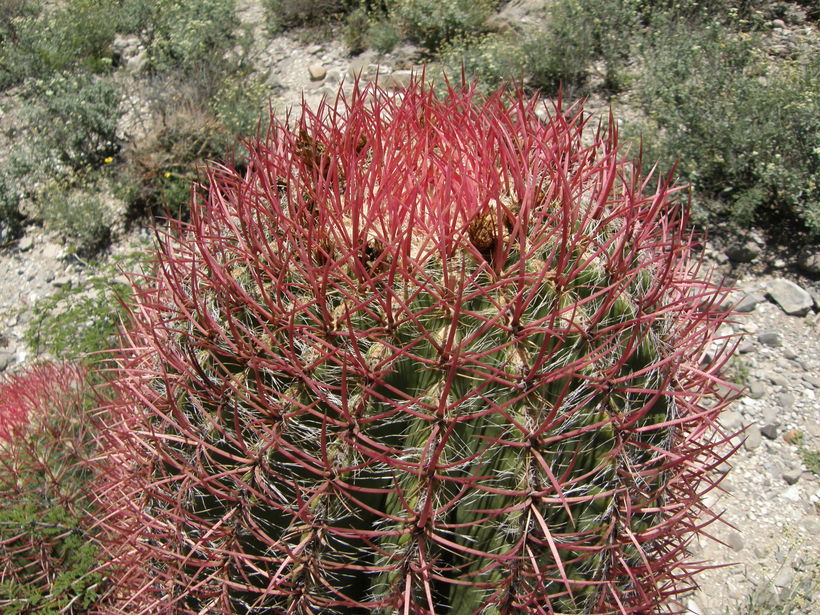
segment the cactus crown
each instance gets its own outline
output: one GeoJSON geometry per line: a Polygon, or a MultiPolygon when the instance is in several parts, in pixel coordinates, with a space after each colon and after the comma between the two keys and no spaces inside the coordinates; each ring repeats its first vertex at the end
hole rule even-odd
{"type": "Polygon", "coordinates": [[[727,399],[714,397],[725,352],[704,366],[699,363],[724,316],[716,308],[722,292],[694,275],[683,207],[665,181],[651,183],[617,152],[614,124],[585,140],[584,114],[555,105],[545,122],[537,118],[535,101],[499,93],[478,104],[471,89],[451,90],[444,99],[416,83],[399,95],[368,88],[304,114],[291,125],[275,123],[266,139],[255,142],[246,170],[211,168],[187,224],[178,222],[162,242],[156,275],[142,286],[119,370],[121,400],[107,435],[115,463],[107,493],[123,498],[106,519],[109,531],[120,540],[121,587],[138,588],[122,608],[188,612],[297,613],[649,613],[692,584],[684,559],[687,542],[703,521],[701,495],[714,486],[706,471],[723,461],[713,423],[727,399]]]}

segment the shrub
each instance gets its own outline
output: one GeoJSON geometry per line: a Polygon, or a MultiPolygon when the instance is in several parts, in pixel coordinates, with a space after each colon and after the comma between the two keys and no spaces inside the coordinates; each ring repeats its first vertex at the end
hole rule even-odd
{"type": "Polygon", "coordinates": [[[727,458],[715,420],[727,402],[719,373],[728,351],[701,365],[723,319],[723,293],[697,276],[682,206],[666,182],[649,180],[619,155],[614,137],[585,142],[583,116],[555,108],[546,122],[537,119],[534,100],[496,95],[479,105],[470,89],[451,91],[442,101],[416,83],[397,96],[368,88],[285,125],[274,121],[267,138],[257,143],[243,172],[214,168],[187,224],[172,224],[158,251],[157,275],[140,290],[117,372],[118,400],[103,431],[109,465],[104,492],[115,495],[104,515],[106,531],[121,541],[118,612],[203,613],[299,612],[450,613],[504,612],[649,613],[691,585],[692,567],[685,562],[689,540],[712,516],[700,497],[714,487],[713,469],[727,458]]]}
{"type": "Polygon", "coordinates": [[[40,364],[23,373],[6,378],[0,385],[0,610],[9,614],[50,613],[80,614],[89,612],[104,591],[104,580],[99,570],[99,547],[91,530],[89,481],[91,476],[89,462],[93,448],[93,436],[88,422],[89,392],[86,372],[67,364],[40,364]]]}
{"type": "Polygon", "coordinates": [[[288,28],[313,25],[331,18],[338,18],[356,9],[359,4],[358,0],[262,0],[262,5],[265,11],[266,21],[268,29],[272,34],[288,28]]]}
{"type": "Polygon", "coordinates": [[[121,145],[121,140],[117,133],[118,120],[122,114],[121,103],[122,96],[119,87],[110,79],[87,73],[59,73],[46,80],[32,82],[25,93],[30,106],[27,116],[31,155],[35,165],[53,167],[55,171],[65,171],[73,174],[87,172],[105,166],[106,160],[117,155],[121,145]]]}
{"type": "Polygon", "coordinates": [[[820,150],[817,145],[820,134],[820,62],[816,53],[789,63],[769,64],[760,60],[758,43],[752,35],[734,33],[712,24],[697,31],[683,26],[659,31],[645,52],[646,69],[640,84],[641,101],[649,119],[646,141],[651,158],[660,158],[668,167],[679,158],[678,170],[702,195],[715,199],[717,217],[730,217],[742,227],[755,223],[768,228],[781,228],[790,233],[802,227],[815,237],[820,229],[820,150]]]}
{"type": "Polygon", "coordinates": [[[440,53],[441,60],[448,69],[451,76],[457,79],[462,68],[468,79],[480,81],[482,89],[489,90],[496,89],[503,83],[523,78],[528,72],[528,58],[519,40],[515,37],[494,34],[474,39],[458,39],[444,46],[440,53]]]}
{"type": "Polygon", "coordinates": [[[421,45],[431,51],[436,51],[445,43],[458,37],[470,37],[486,31],[485,23],[493,12],[496,4],[493,0],[393,0],[389,5],[390,17],[404,36],[413,42],[421,45]]]}
{"type": "Polygon", "coordinates": [[[115,0],[69,0],[49,10],[35,11],[36,4],[28,3],[29,8],[11,20],[13,36],[4,37],[0,54],[3,60],[0,72],[0,88],[6,88],[30,77],[47,79],[54,73],[80,68],[92,72],[105,72],[111,68],[111,46],[117,25],[115,0]]]}
{"type": "Polygon", "coordinates": [[[133,216],[151,212],[182,217],[186,215],[191,195],[191,185],[197,178],[198,170],[209,160],[223,159],[235,143],[235,136],[227,132],[207,102],[200,102],[197,93],[180,88],[170,100],[163,98],[157,100],[159,116],[148,133],[131,143],[124,155],[126,166],[124,181],[126,187],[123,196],[129,203],[133,216]]]}
{"type": "Polygon", "coordinates": [[[163,0],[154,3],[144,36],[152,69],[158,72],[179,72],[187,78],[195,76],[205,81],[224,72],[226,54],[236,43],[236,31],[239,25],[233,0],[163,0]]]}

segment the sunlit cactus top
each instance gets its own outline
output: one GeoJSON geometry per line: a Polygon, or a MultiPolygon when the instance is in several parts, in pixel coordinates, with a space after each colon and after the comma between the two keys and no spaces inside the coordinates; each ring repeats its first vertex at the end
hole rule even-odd
{"type": "Polygon", "coordinates": [[[688,541],[711,516],[700,497],[714,486],[709,470],[725,459],[714,421],[727,400],[716,395],[725,353],[703,360],[722,320],[720,291],[695,277],[684,210],[663,180],[647,179],[617,149],[613,122],[595,136],[578,108],[549,107],[539,120],[536,101],[502,93],[482,101],[467,87],[440,97],[417,83],[398,94],[367,87],[287,123],[274,122],[266,138],[254,143],[244,169],[213,168],[194,200],[190,223],[175,223],[161,242],[155,275],[143,281],[118,372],[121,398],[108,431],[110,482],[101,493],[114,502],[105,521],[119,551],[121,612],[466,614],[547,613],[651,613],[675,608],[675,596],[691,587],[693,568],[685,563],[688,541]]]}

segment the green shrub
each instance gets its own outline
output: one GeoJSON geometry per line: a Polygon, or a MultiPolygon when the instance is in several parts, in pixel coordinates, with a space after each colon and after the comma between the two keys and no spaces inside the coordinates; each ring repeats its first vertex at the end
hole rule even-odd
{"type": "Polygon", "coordinates": [[[494,11],[497,3],[492,0],[391,0],[389,11],[391,18],[401,33],[412,42],[419,44],[431,51],[436,51],[448,41],[461,37],[470,37],[486,31],[485,23],[494,11]]]}
{"type": "Polygon", "coordinates": [[[350,13],[346,18],[343,33],[343,38],[346,46],[351,54],[356,55],[366,50],[368,43],[367,33],[370,23],[370,18],[367,11],[364,7],[359,7],[350,13]]]}
{"type": "Polygon", "coordinates": [[[492,34],[475,39],[460,39],[447,44],[442,49],[440,55],[452,78],[459,76],[462,66],[468,80],[477,80],[485,90],[494,89],[504,82],[521,78],[527,73],[528,59],[522,46],[516,38],[500,35],[492,34]]]}
{"type": "Polygon", "coordinates": [[[268,31],[272,33],[277,33],[283,30],[295,27],[314,25],[330,18],[338,18],[356,9],[359,5],[358,0],[262,0],[262,4],[265,14],[268,31]]]}
{"type": "Polygon", "coordinates": [[[255,74],[249,70],[240,70],[225,77],[219,85],[218,89],[210,101],[209,106],[216,119],[228,135],[235,136],[254,136],[258,130],[264,132],[267,120],[262,122],[263,116],[267,119],[267,114],[262,112],[271,93],[264,76],[255,74]]]}
{"type": "Polygon", "coordinates": [[[27,89],[26,96],[30,104],[27,119],[32,141],[32,155],[43,164],[50,160],[61,168],[73,172],[82,172],[100,168],[118,154],[122,142],[117,133],[118,120],[122,114],[121,104],[122,94],[117,84],[111,79],[83,72],[57,74],[48,79],[35,82],[27,89]]]}
{"type": "Polygon", "coordinates": [[[144,35],[152,69],[159,72],[180,72],[188,77],[204,71],[206,79],[224,70],[224,56],[236,43],[236,30],[239,25],[234,0],[161,0],[153,4],[153,11],[148,17],[148,24],[144,35]]]}
{"type": "Polygon", "coordinates": [[[774,227],[805,228],[812,235],[820,233],[820,57],[814,49],[804,59],[788,63],[768,64],[762,56],[756,38],[746,33],[736,34],[716,24],[694,31],[688,26],[673,26],[657,33],[644,50],[645,73],[639,87],[642,104],[649,119],[643,127],[648,161],[661,160],[668,168],[679,158],[678,172],[704,196],[719,203],[713,213],[721,217],[729,217],[742,226],[778,221],[774,227]]]}
{"type": "Polygon", "coordinates": [[[0,247],[10,240],[17,236],[21,229],[22,225],[23,217],[19,207],[19,197],[14,187],[15,182],[5,173],[0,173],[0,247]]]}
{"type": "Polygon", "coordinates": [[[108,246],[111,240],[111,229],[117,219],[116,202],[110,195],[111,187],[106,181],[98,181],[73,187],[54,181],[49,184],[49,188],[40,193],[37,204],[37,216],[47,229],[56,231],[67,243],[72,251],[83,257],[92,256],[108,246]]]}
{"type": "Polygon", "coordinates": [[[115,0],[68,0],[54,9],[36,12],[37,4],[31,3],[15,17],[9,20],[14,33],[4,38],[0,52],[0,87],[6,88],[30,77],[46,78],[53,73],[79,67],[95,72],[103,72],[111,68],[111,44],[117,29],[117,9],[115,0]]]}

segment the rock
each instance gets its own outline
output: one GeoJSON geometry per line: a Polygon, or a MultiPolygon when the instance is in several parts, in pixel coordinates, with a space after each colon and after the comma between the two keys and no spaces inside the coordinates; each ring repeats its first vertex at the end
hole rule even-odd
{"type": "Polygon", "coordinates": [[[397,70],[389,74],[384,81],[384,87],[391,89],[406,89],[410,84],[413,77],[413,71],[409,70],[397,70]]]}
{"type": "Polygon", "coordinates": [[[734,551],[738,552],[742,550],[745,545],[743,537],[739,532],[733,530],[729,532],[729,533],[726,539],[726,544],[734,551]]]}
{"type": "Polygon", "coordinates": [[[786,500],[792,502],[796,502],[800,501],[801,497],[800,488],[796,485],[791,485],[782,493],[782,497],[786,500]]]}
{"type": "Polygon", "coordinates": [[[780,405],[783,410],[787,410],[792,408],[794,404],[795,400],[794,395],[788,392],[784,392],[780,397],[780,405]]]}
{"type": "Polygon", "coordinates": [[[782,345],[781,335],[775,331],[768,330],[761,333],[757,336],[758,341],[762,344],[771,347],[778,347],[782,345]]]}
{"type": "Polygon", "coordinates": [[[761,431],[757,424],[750,424],[745,431],[745,439],[743,445],[746,450],[751,451],[759,448],[762,442],[761,431]]]}
{"type": "Polygon", "coordinates": [[[356,58],[350,62],[348,69],[348,76],[353,79],[364,78],[368,74],[369,60],[365,58],[356,58]]]}
{"type": "Polygon", "coordinates": [[[807,372],[802,375],[802,379],[813,388],[817,389],[820,388],[820,375],[813,373],[807,372]]]}
{"type": "Polygon", "coordinates": [[[797,257],[797,266],[801,271],[810,275],[816,275],[820,274],[820,249],[807,246],[801,250],[797,257]]]}
{"type": "Polygon", "coordinates": [[[310,76],[310,81],[320,81],[324,79],[327,73],[326,69],[322,65],[317,63],[318,64],[312,64],[308,67],[308,71],[310,76]]]}
{"type": "Polygon", "coordinates": [[[761,246],[755,241],[750,238],[742,243],[735,244],[728,247],[725,252],[730,261],[737,263],[747,263],[756,259],[762,252],[761,246]]]}
{"type": "Polygon", "coordinates": [[[787,347],[783,349],[783,357],[789,360],[793,360],[798,358],[798,357],[797,353],[791,348],[787,347]]]}
{"type": "Polygon", "coordinates": [[[738,345],[737,352],[740,354],[746,354],[753,351],[755,347],[751,341],[745,340],[738,345]]]}
{"type": "Polygon", "coordinates": [[[0,372],[5,371],[8,366],[13,362],[14,357],[12,353],[5,351],[0,351],[0,372]]]}
{"type": "Polygon", "coordinates": [[[704,615],[704,611],[700,607],[697,602],[690,598],[687,602],[686,607],[687,611],[687,615],[704,615]]]}
{"type": "Polygon", "coordinates": [[[760,434],[770,440],[775,440],[777,436],[777,425],[773,423],[769,423],[765,425],[760,429],[760,434]]]}
{"type": "Polygon", "coordinates": [[[30,236],[26,235],[18,242],[18,249],[22,252],[28,251],[32,248],[34,244],[33,240],[30,236]]]}
{"type": "Polygon", "coordinates": [[[59,277],[52,280],[51,283],[54,287],[59,288],[66,287],[71,287],[72,281],[69,276],[64,275],[59,277]]]}
{"type": "Polygon", "coordinates": [[[796,429],[792,429],[784,433],[783,438],[787,443],[791,444],[795,444],[802,441],[805,435],[800,430],[796,429]]]}
{"type": "Polygon", "coordinates": [[[783,566],[773,579],[772,583],[775,587],[784,588],[789,587],[794,579],[794,569],[790,566],[783,566]]]}
{"type": "Polygon", "coordinates": [[[798,468],[795,468],[783,471],[781,475],[783,479],[787,484],[792,485],[798,482],[802,474],[802,469],[798,468]]]}
{"type": "Polygon", "coordinates": [[[147,55],[144,50],[140,50],[137,54],[127,59],[125,65],[127,70],[133,73],[137,73],[143,69],[147,63],[147,55]]]}
{"type": "Polygon", "coordinates": [[[734,311],[744,313],[752,312],[758,304],[763,303],[766,299],[763,294],[756,292],[749,292],[744,294],[742,298],[738,301],[734,307],[734,311]]]}
{"type": "Polygon", "coordinates": [[[813,301],[809,293],[793,282],[783,278],[778,278],[770,282],[768,286],[768,294],[776,304],[777,303],[786,314],[797,316],[805,316],[813,306],[813,301]]]}
{"type": "Polygon", "coordinates": [[[731,433],[739,430],[742,426],[742,418],[740,414],[733,410],[724,410],[720,416],[719,421],[725,430],[731,433]]]}
{"type": "Polygon", "coordinates": [[[310,45],[309,45],[304,49],[305,53],[313,55],[318,53],[322,51],[323,47],[319,44],[312,44],[310,45]]]}
{"type": "Polygon", "coordinates": [[[749,385],[747,393],[753,399],[760,399],[764,397],[766,393],[765,385],[759,381],[754,381],[749,385]]]}
{"type": "Polygon", "coordinates": [[[781,374],[777,373],[773,373],[768,376],[770,382],[774,385],[784,387],[788,387],[791,381],[785,376],[781,374]]]}

